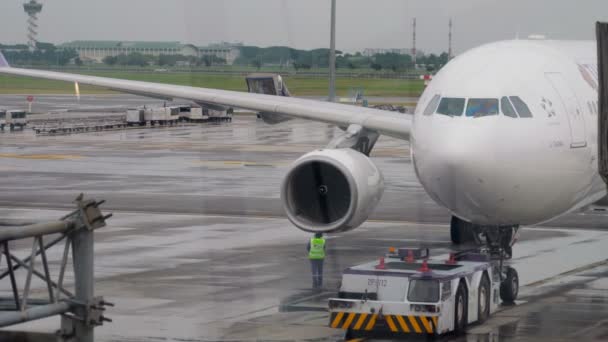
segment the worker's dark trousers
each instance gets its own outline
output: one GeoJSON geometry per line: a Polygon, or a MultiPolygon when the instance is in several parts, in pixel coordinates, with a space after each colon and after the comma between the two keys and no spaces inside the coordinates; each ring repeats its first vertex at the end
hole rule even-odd
{"type": "Polygon", "coordinates": [[[323,279],[323,264],[324,260],[322,259],[310,259],[311,264],[312,274],[313,287],[314,289],[318,289],[322,287],[323,279]]]}

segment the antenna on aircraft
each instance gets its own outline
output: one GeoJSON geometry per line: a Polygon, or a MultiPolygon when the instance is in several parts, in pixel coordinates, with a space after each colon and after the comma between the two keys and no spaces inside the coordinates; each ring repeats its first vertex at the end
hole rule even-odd
{"type": "Polygon", "coordinates": [[[37,14],[41,12],[43,5],[35,0],[31,0],[23,4],[24,10],[28,15],[28,21],[27,19],[28,27],[28,35],[27,33],[28,41],[28,45],[31,51],[36,49],[37,38],[38,32],[38,26],[37,21],[38,19],[37,14]]]}

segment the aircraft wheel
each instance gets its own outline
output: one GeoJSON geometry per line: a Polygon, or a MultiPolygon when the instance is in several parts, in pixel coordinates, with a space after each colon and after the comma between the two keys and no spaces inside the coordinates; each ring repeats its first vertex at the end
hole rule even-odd
{"type": "Polygon", "coordinates": [[[452,216],[450,224],[450,236],[453,244],[460,244],[464,241],[463,240],[462,232],[460,228],[460,219],[454,216],[452,216]]]}
{"type": "Polygon", "coordinates": [[[514,226],[505,230],[504,234],[502,234],[500,242],[502,248],[504,252],[504,255],[505,259],[511,259],[512,257],[512,246],[515,242],[516,239],[519,226],[514,226]]]}
{"type": "Polygon", "coordinates": [[[457,245],[467,243],[473,241],[477,242],[474,236],[474,228],[472,224],[461,219],[455,216],[452,216],[450,224],[450,234],[452,243],[457,245]]]}
{"type": "Polygon", "coordinates": [[[501,282],[500,287],[500,297],[504,304],[513,304],[517,298],[519,287],[519,280],[517,271],[511,267],[506,267],[506,278],[501,282]]]}

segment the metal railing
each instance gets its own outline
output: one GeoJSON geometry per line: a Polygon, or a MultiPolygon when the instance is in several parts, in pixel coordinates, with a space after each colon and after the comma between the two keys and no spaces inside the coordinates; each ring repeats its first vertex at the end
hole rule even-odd
{"type": "Polygon", "coordinates": [[[8,298],[0,298],[0,303],[4,304],[0,313],[0,328],[15,324],[62,314],[62,321],[58,336],[64,341],[73,341],[93,342],[93,327],[100,325],[105,321],[111,321],[103,315],[106,306],[114,306],[100,297],[94,297],[94,271],[93,267],[94,249],[94,231],[105,226],[105,222],[111,215],[103,215],[99,207],[104,201],[84,200],[82,193],[75,201],[76,209],[57,221],[39,223],[22,226],[8,226],[0,227],[0,281],[8,278],[12,295],[8,298]],[[63,241],[63,251],[56,282],[50,272],[47,250],[63,241]],[[9,241],[32,238],[31,250],[28,256],[21,259],[11,250],[9,241]],[[46,298],[31,299],[32,290],[31,285],[34,276],[42,280],[46,287],[46,298]],[[65,280],[71,247],[74,280],[73,292],[66,288],[65,280]],[[22,292],[17,283],[16,273],[20,268],[26,271],[25,281],[22,292]],[[37,256],[40,256],[42,271],[36,268],[37,256]],[[60,234],[48,242],[44,242],[46,236],[60,234]]]}

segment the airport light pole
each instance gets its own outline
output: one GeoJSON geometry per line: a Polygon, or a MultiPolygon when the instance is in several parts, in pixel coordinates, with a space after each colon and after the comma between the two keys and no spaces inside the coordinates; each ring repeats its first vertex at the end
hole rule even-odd
{"type": "Polygon", "coordinates": [[[329,64],[329,96],[328,100],[331,102],[335,102],[336,89],[335,91],[336,81],[336,53],[335,49],[336,39],[336,0],[332,0],[331,5],[331,26],[330,41],[329,64]]]}

